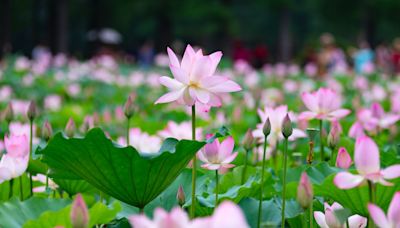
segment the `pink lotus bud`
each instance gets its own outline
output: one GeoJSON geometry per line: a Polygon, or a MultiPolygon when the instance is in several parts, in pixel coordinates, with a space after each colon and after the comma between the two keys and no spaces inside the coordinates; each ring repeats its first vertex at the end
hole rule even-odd
{"type": "Polygon", "coordinates": [[[87,207],[81,195],[82,194],[78,194],[75,199],[72,205],[70,214],[71,222],[73,228],[87,228],[88,226],[89,220],[89,216],[87,207]]]}
{"type": "Polygon", "coordinates": [[[303,172],[301,176],[300,182],[297,189],[297,200],[299,203],[303,208],[307,208],[312,204],[313,198],[313,190],[312,185],[308,177],[306,172],[303,172]]]}
{"type": "Polygon", "coordinates": [[[285,138],[289,138],[292,135],[293,131],[292,123],[289,117],[289,114],[287,113],[282,123],[282,133],[285,138]]]}
{"type": "Polygon", "coordinates": [[[270,118],[267,118],[264,124],[263,129],[263,133],[266,138],[270,133],[271,131],[271,123],[269,119],[270,118]]]}
{"type": "Polygon", "coordinates": [[[27,115],[27,116],[30,121],[34,121],[33,120],[37,115],[37,110],[36,103],[33,101],[31,101],[28,108],[27,115]]]}
{"type": "Polygon", "coordinates": [[[67,136],[71,138],[72,137],[74,136],[74,133],[76,129],[75,123],[73,119],[71,118],[70,117],[65,128],[65,132],[67,136]]]}
{"type": "Polygon", "coordinates": [[[381,118],[385,113],[382,107],[379,103],[375,102],[371,105],[372,116],[376,118],[381,118]]]}
{"type": "Polygon", "coordinates": [[[352,162],[352,160],[348,152],[347,151],[344,147],[341,147],[338,152],[338,153],[336,161],[336,166],[340,168],[347,169],[351,166],[352,162]]]}
{"type": "Polygon", "coordinates": [[[248,129],[243,140],[243,147],[247,150],[249,150],[253,148],[254,144],[254,139],[251,129],[248,129]]]}
{"type": "Polygon", "coordinates": [[[130,95],[127,100],[124,106],[124,113],[126,117],[126,118],[130,119],[133,116],[134,112],[134,108],[133,99],[132,95],[130,95]]]}
{"type": "Polygon", "coordinates": [[[43,123],[42,132],[42,136],[47,142],[50,139],[53,133],[52,127],[50,123],[46,120],[44,124],[43,123]]]}
{"type": "Polygon", "coordinates": [[[14,118],[14,114],[11,102],[7,105],[7,106],[4,112],[4,120],[8,123],[10,123],[14,118]]]}
{"type": "Polygon", "coordinates": [[[330,148],[334,148],[338,145],[340,137],[340,127],[338,121],[334,120],[336,121],[332,121],[332,125],[327,139],[328,145],[330,148]]]}
{"type": "Polygon", "coordinates": [[[179,186],[177,194],[177,198],[178,204],[182,207],[185,203],[185,193],[182,186],[179,186]]]}

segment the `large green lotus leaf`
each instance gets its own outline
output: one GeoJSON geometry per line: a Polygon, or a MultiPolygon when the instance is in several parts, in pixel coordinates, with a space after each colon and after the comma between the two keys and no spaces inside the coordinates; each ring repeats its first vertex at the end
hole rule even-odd
{"type": "Polygon", "coordinates": [[[27,200],[21,202],[15,197],[10,200],[6,202],[0,203],[0,227],[5,228],[10,228],[21,227],[25,222],[29,220],[38,218],[43,212],[48,211],[53,211],[60,210],[72,201],[68,199],[42,198],[36,197],[32,197],[27,200]]]}
{"type": "Polygon", "coordinates": [[[186,166],[196,153],[205,143],[201,142],[186,140],[167,139],[163,144],[159,152],[153,155],[141,155],[134,147],[122,147],[115,144],[105,136],[102,130],[95,128],[88,132],[85,138],[75,138],[67,139],[60,133],[56,134],[44,149],[39,150],[38,153],[43,155],[43,160],[50,167],[52,176],[62,178],[67,178],[84,179],[90,184],[107,194],[126,203],[137,207],[142,208],[155,198],[172,183],[186,166]]]}
{"type": "MultiPolygon", "coordinates": [[[[52,228],[57,226],[61,226],[67,228],[72,228],[70,217],[71,209],[70,205],[58,211],[49,211],[42,214],[39,218],[32,220],[26,222],[23,227],[26,228],[52,228]]],[[[114,219],[117,214],[121,209],[121,206],[119,202],[114,202],[111,208],[101,203],[97,203],[92,206],[89,210],[89,227],[93,227],[99,224],[105,224],[109,222],[114,219]]]]}
{"type": "Polygon", "coordinates": [[[87,182],[84,180],[78,180],[60,179],[57,178],[52,180],[64,191],[67,192],[70,196],[74,195],[78,193],[95,193],[99,192],[99,191],[87,182]]]}
{"type": "MultiPolygon", "coordinates": [[[[367,217],[368,213],[367,208],[367,204],[369,200],[369,192],[367,184],[351,189],[347,190],[343,190],[339,189],[334,185],[333,181],[335,174],[330,175],[332,176],[327,177],[325,181],[320,185],[314,185],[314,192],[316,196],[322,196],[326,198],[329,198],[339,203],[344,207],[350,209],[353,213],[362,215],[367,217]]],[[[386,210],[388,207],[395,192],[400,190],[400,178],[397,179],[390,181],[395,185],[389,187],[378,184],[376,187],[377,205],[386,210]]]]}

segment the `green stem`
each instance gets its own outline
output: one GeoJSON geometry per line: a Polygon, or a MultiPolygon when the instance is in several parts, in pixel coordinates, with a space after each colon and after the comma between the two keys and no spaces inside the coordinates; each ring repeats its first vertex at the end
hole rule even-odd
{"type": "Polygon", "coordinates": [[[309,227],[312,228],[313,228],[313,204],[312,201],[309,207],[309,227]]]}
{"type": "Polygon", "coordinates": [[[219,181],[218,170],[215,170],[216,188],[215,186],[215,209],[218,205],[218,199],[219,185],[219,181]]]}
{"type": "Polygon", "coordinates": [[[14,179],[11,179],[9,182],[9,188],[10,186],[9,193],[9,197],[10,199],[13,195],[13,191],[14,179]]]}
{"type": "MultiPolygon", "coordinates": [[[[196,197],[195,199],[196,193],[196,177],[197,159],[197,155],[195,155],[192,161],[192,197],[191,195],[192,201],[190,213],[192,219],[193,218],[195,217],[195,207],[196,197]]],[[[192,107],[192,139],[195,140],[196,140],[196,109],[194,104],[192,107]]]]}
{"type": "Polygon", "coordinates": [[[20,200],[23,201],[23,189],[22,176],[19,177],[20,183],[20,200]]]}
{"type": "MultiPolygon", "coordinates": [[[[369,195],[369,199],[370,203],[375,203],[375,184],[370,181],[368,181],[369,195]]],[[[370,215],[368,215],[368,227],[370,228],[374,228],[375,226],[370,215]]]]}
{"type": "Polygon", "coordinates": [[[264,184],[264,180],[265,166],[266,160],[265,162],[266,157],[267,139],[266,135],[264,138],[263,159],[262,162],[261,176],[261,180],[260,191],[259,200],[258,217],[258,223],[257,227],[260,228],[261,226],[262,208],[263,190],[264,184]]]}
{"type": "Polygon", "coordinates": [[[130,118],[127,118],[127,125],[126,134],[126,138],[127,146],[131,145],[130,144],[129,130],[130,128],[130,118]]]}
{"type": "MultiPolygon", "coordinates": [[[[30,152],[30,156],[32,156],[33,152],[33,120],[31,120],[30,123],[30,140],[29,144],[30,152]]],[[[30,197],[34,196],[33,195],[33,185],[32,174],[29,174],[30,182],[30,197]]]]}
{"type": "Polygon", "coordinates": [[[331,166],[335,166],[336,159],[337,155],[336,147],[332,147],[331,150],[331,159],[330,164],[331,166]]]}
{"type": "Polygon", "coordinates": [[[286,175],[287,167],[288,145],[288,138],[285,138],[284,141],[284,154],[283,171],[283,182],[282,199],[282,204],[281,221],[281,227],[283,228],[285,225],[285,204],[286,198],[285,200],[286,194],[286,175]]]}
{"type": "Polygon", "coordinates": [[[319,122],[320,134],[320,150],[321,162],[325,161],[324,160],[324,150],[323,135],[323,122],[322,118],[319,122]]]}
{"type": "Polygon", "coordinates": [[[247,169],[248,158],[249,150],[246,150],[245,155],[244,166],[242,171],[241,184],[243,185],[245,182],[245,180],[247,169]]]}

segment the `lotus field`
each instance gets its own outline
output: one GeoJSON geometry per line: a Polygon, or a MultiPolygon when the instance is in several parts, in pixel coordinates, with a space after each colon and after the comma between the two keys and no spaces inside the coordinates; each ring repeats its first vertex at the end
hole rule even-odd
{"type": "Polygon", "coordinates": [[[19,56],[9,56],[0,64],[0,107],[2,111],[0,126],[0,227],[8,228],[23,227],[109,227],[166,228],[206,227],[210,228],[281,227],[298,227],[349,228],[369,227],[400,228],[400,124],[400,81],[396,77],[372,70],[357,74],[344,67],[336,69],[323,78],[316,75],[316,66],[308,65],[303,69],[296,65],[285,64],[267,65],[258,71],[242,60],[231,64],[222,57],[222,52],[206,52],[188,45],[182,56],[169,48],[156,58],[157,65],[146,69],[106,56],[80,61],[61,55],[52,56],[44,54],[34,60],[19,56]]]}

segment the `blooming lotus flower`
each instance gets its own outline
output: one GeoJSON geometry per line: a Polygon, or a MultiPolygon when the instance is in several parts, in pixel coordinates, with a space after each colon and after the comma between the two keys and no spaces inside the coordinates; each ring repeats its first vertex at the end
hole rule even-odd
{"type": "MultiPolygon", "coordinates": [[[[282,105],[275,108],[265,107],[265,110],[258,109],[258,114],[262,122],[257,125],[257,129],[253,131],[253,135],[255,138],[259,138],[261,142],[264,140],[263,128],[265,121],[269,118],[271,125],[271,130],[270,134],[267,139],[271,146],[275,146],[279,139],[283,139],[282,132],[282,123],[285,117],[288,112],[287,106],[282,105]]],[[[289,138],[289,140],[294,140],[302,137],[306,137],[306,134],[302,131],[300,129],[294,128],[292,134],[289,138]]],[[[293,113],[289,113],[290,119],[295,120],[293,113]]]]}
{"type": "MultiPolygon", "coordinates": [[[[130,141],[130,145],[134,147],[139,153],[147,154],[156,153],[158,152],[161,146],[161,140],[162,139],[157,136],[152,136],[145,132],[143,132],[138,128],[131,128],[129,132],[130,141]]],[[[124,137],[120,137],[119,139],[118,137],[118,144],[122,145],[126,145],[126,140],[124,137]]]]}
{"type": "Polygon", "coordinates": [[[167,50],[170,61],[170,69],[174,77],[173,79],[166,76],[160,77],[159,82],[163,85],[168,87],[171,91],[159,98],[155,103],[166,103],[175,101],[179,101],[189,106],[193,105],[197,102],[211,106],[221,106],[222,103],[220,95],[224,93],[240,91],[242,89],[239,85],[225,77],[213,75],[222,56],[222,52],[216,52],[206,56],[203,55],[202,50],[194,51],[192,47],[189,44],[186,49],[181,62],[178,59],[174,53],[169,47],[167,50]]]}
{"type": "MultiPolygon", "coordinates": [[[[163,138],[171,138],[169,137],[175,138],[179,140],[185,139],[189,140],[192,139],[192,134],[191,123],[189,122],[185,122],[179,123],[179,124],[173,121],[169,121],[166,128],[165,129],[158,132],[158,135],[162,137],[163,138]]],[[[196,128],[196,139],[200,140],[202,137],[201,128],[196,128]]]]}
{"type": "Polygon", "coordinates": [[[174,208],[171,212],[167,213],[164,209],[160,208],[155,209],[154,214],[153,220],[151,220],[143,214],[138,215],[134,215],[129,218],[129,221],[132,226],[136,228],[204,228],[202,227],[215,228],[225,227],[234,228],[247,228],[249,227],[243,214],[239,207],[235,204],[229,201],[224,201],[216,208],[213,215],[208,217],[197,218],[191,221],[185,211],[179,207],[174,208]]]}
{"type": "Polygon", "coordinates": [[[374,204],[370,203],[368,205],[368,210],[372,218],[372,219],[377,226],[383,228],[399,228],[400,226],[400,192],[396,192],[394,195],[389,207],[388,210],[387,217],[385,214],[383,210],[374,204]]]}
{"type": "Polygon", "coordinates": [[[25,135],[21,136],[17,136],[11,135],[10,138],[5,137],[5,145],[7,154],[3,155],[0,161],[0,183],[10,180],[14,178],[18,177],[24,173],[27,168],[29,160],[29,146],[27,138],[25,135]]]}
{"type": "Polygon", "coordinates": [[[351,166],[352,162],[352,160],[349,154],[345,148],[343,147],[341,147],[338,152],[337,158],[336,161],[336,166],[343,169],[347,169],[351,166]]]}
{"type": "Polygon", "coordinates": [[[44,192],[46,191],[46,187],[45,185],[47,181],[47,183],[49,188],[53,190],[55,190],[59,187],[58,186],[51,178],[47,178],[45,175],[41,174],[38,174],[34,176],[33,175],[32,180],[35,181],[39,182],[43,184],[42,186],[35,187],[33,188],[33,192],[44,192]]]}
{"type": "Polygon", "coordinates": [[[300,114],[299,119],[318,119],[327,120],[338,119],[342,118],[346,116],[351,112],[347,109],[340,109],[341,103],[341,99],[339,94],[332,90],[328,88],[321,88],[316,91],[311,93],[307,92],[303,92],[301,96],[303,101],[305,105],[309,110],[304,112],[300,114]]]}
{"type": "MultiPolygon", "coordinates": [[[[343,207],[338,203],[334,202],[331,206],[329,204],[325,203],[324,202],[325,213],[323,213],[319,211],[314,212],[314,217],[318,225],[322,228],[345,228],[346,226],[345,224],[341,224],[339,220],[335,217],[334,211],[337,210],[343,209],[343,207]]],[[[357,215],[353,215],[348,218],[349,228],[361,228],[366,227],[367,223],[367,219],[361,216],[357,215]]]]}
{"type": "Polygon", "coordinates": [[[336,175],[334,179],[334,183],[338,188],[343,189],[350,189],[355,187],[361,184],[366,180],[372,181],[374,183],[380,183],[384,185],[389,186],[393,184],[385,180],[388,179],[392,179],[396,178],[400,176],[400,165],[394,165],[381,170],[380,165],[380,160],[378,147],[372,139],[366,136],[363,136],[357,139],[355,147],[354,158],[356,168],[359,174],[355,175],[348,172],[341,172],[336,175]]]}
{"type": "MultiPolygon", "coordinates": [[[[231,168],[235,166],[231,163],[236,157],[238,153],[236,152],[232,154],[234,146],[234,142],[233,137],[229,136],[220,144],[217,138],[211,143],[205,145],[198,155],[200,160],[206,163],[202,165],[202,167],[211,170],[218,170],[222,168],[231,168]]],[[[207,137],[209,138],[213,135],[209,135],[207,137]]]]}

